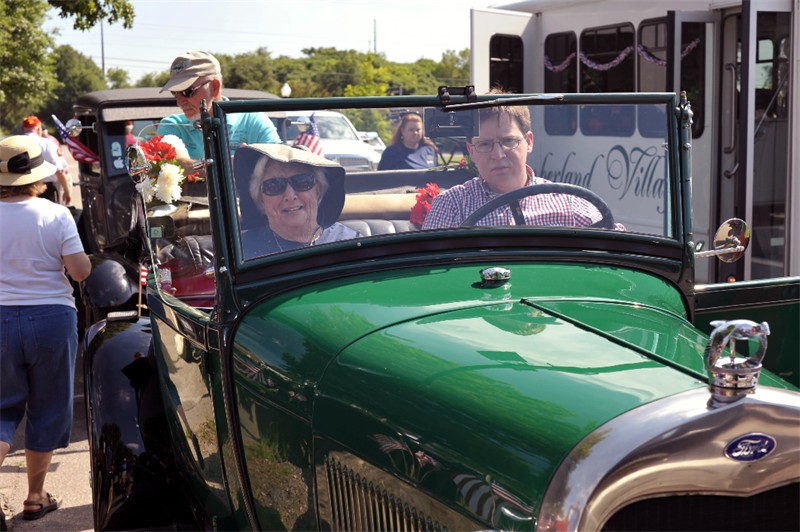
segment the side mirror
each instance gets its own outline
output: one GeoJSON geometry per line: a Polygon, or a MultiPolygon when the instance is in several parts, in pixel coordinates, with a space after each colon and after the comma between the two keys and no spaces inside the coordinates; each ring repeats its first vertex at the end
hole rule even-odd
{"type": "Polygon", "coordinates": [[[81,123],[79,119],[75,118],[71,118],[66,122],[65,127],[69,136],[74,137],[78,137],[83,129],[89,129],[94,130],[94,125],[90,126],[85,126],[81,123]]]}
{"type": "Polygon", "coordinates": [[[134,182],[138,183],[142,182],[149,173],[151,168],[150,162],[147,159],[144,152],[140,146],[135,144],[128,147],[127,151],[126,164],[127,170],[134,182]]]}
{"type": "Polygon", "coordinates": [[[733,218],[724,222],[719,228],[715,234],[713,242],[714,250],[695,252],[695,258],[702,258],[715,256],[724,262],[731,263],[737,261],[743,256],[748,246],[751,235],[751,231],[749,225],[743,220],[737,218],[733,218]]]}

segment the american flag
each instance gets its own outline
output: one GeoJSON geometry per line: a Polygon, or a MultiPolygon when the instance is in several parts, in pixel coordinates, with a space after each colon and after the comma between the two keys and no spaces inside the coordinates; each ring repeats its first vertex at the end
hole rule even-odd
{"type": "Polygon", "coordinates": [[[146,286],[147,284],[147,280],[148,270],[146,266],[140,265],[140,285],[142,286],[146,286]]]}
{"type": "Polygon", "coordinates": [[[53,119],[59,136],[62,142],[67,145],[71,154],[76,161],[91,164],[99,163],[99,157],[89,148],[75,138],[70,136],[65,127],[55,115],[51,115],[53,119]]]}
{"type": "Polygon", "coordinates": [[[301,146],[305,146],[313,153],[320,156],[324,156],[322,151],[320,135],[318,127],[312,114],[309,118],[309,125],[308,129],[297,136],[293,144],[294,147],[301,146]]]}

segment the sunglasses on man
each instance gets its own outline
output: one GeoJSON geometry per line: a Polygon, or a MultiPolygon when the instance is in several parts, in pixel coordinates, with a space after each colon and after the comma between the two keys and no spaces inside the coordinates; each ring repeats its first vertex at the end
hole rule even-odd
{"type": "Polygon", "coordinates": [[[207,84],[212,80],[209,79],[199,85],[195,87],[191,87],[181,91],[170,91],[174,98],[177,98],[179,94],[185,98],[191,98],[194,94],[194,93],[207,84]]]}
{"type": "Polygon", "coordinates": [[[272,196],[283,195],[289,183],[295,192],[303,192],[311,190],[316,183],[316,176],[312,174],[298,174],[288,177],[282,177],[272,178],[262,181],[259,187],[260,192],[265,195],[272,196]]]}

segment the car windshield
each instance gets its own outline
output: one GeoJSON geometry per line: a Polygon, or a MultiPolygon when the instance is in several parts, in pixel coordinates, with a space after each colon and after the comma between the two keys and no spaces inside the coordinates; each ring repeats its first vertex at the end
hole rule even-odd
{"type": "MultiPolygon", "coordinates": [[[[229,127],[257,108],[278,124],[284,120],[292,126],[280,128],[282,144],[247,144],[228,136],[229,146],[221,146],[232,164],[219,164],[210,174],[229,203],[232,252],[244,263],[329,246],[360,246],[369,240],[380,244],[412,235],[420,250],[431,249],[425,242],[456,232],[468,235],[491,229],[516,234],[543,230],[572,238],[580,228],[582,243],[593,235],[639,235],[676,240],[675,151],[669,149],[675,138],[674,98],[668,95],[631,102],[620,99],[566,102],[556,99],[509,99],[500,105],[440,107],[429,97],[428,104],[373,108],[339,107],[293,114],[269,101],[248,103],[244,113],[232,101],[221,113],[229,127]],[[379,159],[379,171],[349,168],[338,154],[326,153],[326,146],[313,140],[318,135],[324,138],[338,122],[350,130],[344,116],[360,131],[373,131],[386,147],[376,148],[362,135],[357,143],[379,159]]],[[[173,235],[155,244],[155,254],[181,236],[210,237],[206,191],[185,179],[180,201],[154,201],[150,203],[151,233],[173,235]]],[[[535,247],[535,237],[524,244],[535,247]]]]}

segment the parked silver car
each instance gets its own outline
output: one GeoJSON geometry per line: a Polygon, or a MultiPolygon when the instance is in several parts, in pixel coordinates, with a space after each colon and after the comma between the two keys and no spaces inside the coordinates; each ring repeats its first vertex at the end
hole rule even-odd
{"type": "Polygon", "coordinates": [[[276,117],[274,113],[270,113],[271,118],[278,128],[281,136],[287,144],[291,144],[297,137],[300,132],[299,126],[308,122],[312,114],[317,126],[321,140],[321,145],[324,156],[341,164],[348,172],[359,171],[376,170],[380,161],[382,149],[372,144],[359,132],[345,115],[336,111],[293,111],[285,114],[283,119],[276,117]]]}

